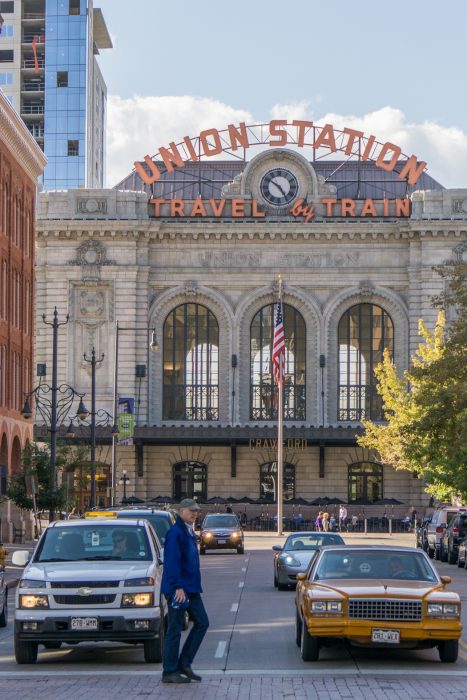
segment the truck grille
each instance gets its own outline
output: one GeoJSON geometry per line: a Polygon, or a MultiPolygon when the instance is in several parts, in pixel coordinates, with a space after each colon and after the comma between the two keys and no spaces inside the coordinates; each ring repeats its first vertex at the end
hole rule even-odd
{"type": "Polygon", "coordinates": [[[57,581],[50,584],[52,588],[78,588],[82,587],[97,588],[111,588],[119,586],[119,581],[57,581]]]}
{"type": "Polygon", "coordinates": [[[104,594],[98,594],[94,595],[85,596],[75,595],[55,595],[54,599],[57,604],[64,605],[80,605],[85,608],[89,605],[97,605],[110,604],[115,601],[116,595],[104,594]]]}
{"type": "Polygon", "coordinates": [[[389,621],[421,621],[422,617],[422,601],[413,600],[381,599],[349,599],[349,618],[389,621]]]}

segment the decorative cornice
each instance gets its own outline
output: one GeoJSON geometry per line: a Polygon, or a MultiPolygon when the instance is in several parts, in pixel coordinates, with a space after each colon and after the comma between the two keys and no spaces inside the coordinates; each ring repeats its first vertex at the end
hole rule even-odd
{"type": "Polygon", "coordinates": [[[3,142],[21,168],[35,181],[42,172],[47,162],[47,158],[29,131],[19,115],[12,106],[2,91],[0,89],[0,130],[3,142]]]}

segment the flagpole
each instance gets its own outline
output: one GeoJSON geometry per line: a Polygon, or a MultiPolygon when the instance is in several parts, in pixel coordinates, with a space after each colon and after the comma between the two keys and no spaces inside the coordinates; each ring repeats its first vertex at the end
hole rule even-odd
{"type": "MultiPolygon", "coordinates": [[[[278,383],[278,422],[277,445],[277,486],[276,490],[277,494],[277,536],[283,535],[283,523],[282,519],[283,503],[283,366],[282,364],[285,353],[281,353],[279,358],[280,370],[280,380],[278,383]]],[[[280,274],[278,278],[279,284],[279,302],[281,305],[281,312],[283,312],[282,307],[282,277],[280,274]]]]}

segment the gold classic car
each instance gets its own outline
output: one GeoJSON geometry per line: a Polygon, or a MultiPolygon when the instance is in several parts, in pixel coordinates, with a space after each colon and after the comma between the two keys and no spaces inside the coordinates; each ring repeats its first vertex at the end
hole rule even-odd
{"type": "Polygon", "coordinates": [[[461,607],[459,594],[446,589],[451,577],[440,577],[424,552],[416,548],[346,545],[321,548],[315,553],[306,573],[297,574],[296,607],[296,641],[304,661],[317,661],[321,648],[337,640],[348,640],[352,645],[369,647],[409,649],[437,647],[441,662],[456,662],[458,654],[458,643],[462,630],[460,619],[461,607]]]}

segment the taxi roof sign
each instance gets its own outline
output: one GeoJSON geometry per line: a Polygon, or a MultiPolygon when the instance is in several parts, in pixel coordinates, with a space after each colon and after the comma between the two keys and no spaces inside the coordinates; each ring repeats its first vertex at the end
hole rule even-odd
{"type": "Polygon", "coordinates": [[[115,511],[87,511],[89,512],[85,512],[85,518],[113,518],[117,517],[117,512],[115,511]]]}

